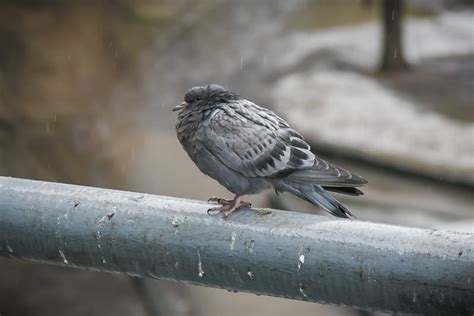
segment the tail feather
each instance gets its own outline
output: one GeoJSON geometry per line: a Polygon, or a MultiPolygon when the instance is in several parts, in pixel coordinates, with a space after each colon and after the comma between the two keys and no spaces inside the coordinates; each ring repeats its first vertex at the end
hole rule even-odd
{"type": "Polygon", "coordinates": [[[283,181],[278,189],[278,190],[282,191],[286,191],[296,196],[305,200],[322,208],[329,213],[337,217],[346,218],[354,218],[353,214],[347,208],[328,193],[319,185],[302,185],[298,183],[288,183],[287,181],[283,181]]]}
{"type": "Polygon", "coordinates": [[[335,192],[337,193],[349,195],[356,196],[364,195],[364,193],[360,190],[354,187],[342,187],[326,186],[322,186],[324,190],[329,191],[335,192]]]}

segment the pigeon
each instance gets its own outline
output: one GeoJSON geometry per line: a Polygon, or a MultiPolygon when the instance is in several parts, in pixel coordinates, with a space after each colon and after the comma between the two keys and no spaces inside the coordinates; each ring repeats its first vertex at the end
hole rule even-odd
{"type": "Polygon", "coordinates": [[[214,179],[236,196],[231,200],[211,196],[209,200],[220,205],[209,209],[208,213],[223,212],[225,219],[233,212],[243,208],[250,208],[251,204],[241,200],[242,196],[259,193],[272,188],[277,193],[288,192],[321,208],[334,216],[344,218],[353,218],[351,212],[327,191],[356,196],[364,194],[357,188],[368,183],[365,179],[342,168],[332,165],[314,154],[302,135],[291,127],[286,121],[270,110],[260,106],[216,84],[209,85],[193,87],[186,92],[182,103],[174,107],[172,111],[178,111],[176,127],[177,138],[191,159],[203,173],[214,179]]]}

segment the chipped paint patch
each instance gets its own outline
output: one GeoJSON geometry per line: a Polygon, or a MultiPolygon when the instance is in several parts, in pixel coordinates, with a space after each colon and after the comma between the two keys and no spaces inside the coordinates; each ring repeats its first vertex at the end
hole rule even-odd
{"type": "Polygon", "coordinates": [[[303,288],[302,283],[299,283],[299,290],[302,295],[306,298],[308,297],[306,293],[304,292],[303,288]]]}
{"type": "Polygon", "coordinates": [[[271,212],[273,211],[271,211],[267,209],[260,209],[256,211],[257,215],[261,216],[265,216],[273,213],[271,212]]]}
{"type": "Polygon", "coordinates": [[[235,243],[236,239],[236,233],[234,230],[231,235],[230,245],[228,246],[230,246],[230,250],[234,250],[235,243]]]}
{"type": "Polygon", "coordinates": [[[175,216],[175,218],[174,216],[171,222],[172,226],[176,228],[177,227],[179,227],[180,223],[179,219],[175,216]]]}
{"type": "Polygon", "coordinates": [[[62,259],[64,264],[68,265],[69,263],[69,262],[66,257],[63,251],[59,249],[58,251],[62,259]]]}
{"type": "Polygon", "coordinates": [[[305,261],[305,257],[303,254],[299,256],[298,263],[298,270],[300,270],[305,261]]]}
{"type": "Polygon", "coordinates": [[[15,251],[13,249],[7,241],[6,245],[6,249],[7,247],[8,252],[12,253],[15,251]]]}
{"type": "Polygon", "coordinates": [[[202,269],[202,265],[200,253],[201,252],[197,251],[198,259],[198,275],[199,277],[203,277],[205,273],[206,272],[202,269]]]}
{"type": "Polygon", "coordinates": [[[256,243],[254,239],[251,239],[250,242],[247,243],[247,247],[246,247],[248,252],[253,255],[254,253],[255,255],[255,243],[256,243]]]}

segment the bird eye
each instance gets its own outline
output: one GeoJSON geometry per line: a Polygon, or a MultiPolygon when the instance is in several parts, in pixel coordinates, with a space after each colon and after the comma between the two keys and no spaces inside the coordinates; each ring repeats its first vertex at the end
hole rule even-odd
{"type": "Polygon", "coordinates": [[[200,101],[201,99],[201,97],[197,96],[194,98],[194,101],[200,101]]]}

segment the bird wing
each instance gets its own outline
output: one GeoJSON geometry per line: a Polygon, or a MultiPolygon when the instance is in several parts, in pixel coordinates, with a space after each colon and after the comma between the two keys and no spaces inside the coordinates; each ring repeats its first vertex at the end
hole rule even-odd
{"type": "Polygon", "coordinates": [[[210,116],[208,128],[204,128],[205,138],[213,140],[209,142],[204,142],[204,146],[226,166],[248,177],[272,177],[289,171],[312,168],[315,163],[315,156],[310,150],[310,146],[305,142],[302,136],[291,128],[285,121],[269,110],[260,107],[248,101],[240,101],[237,103],[233,103],[219,108],[210,116]]]}
{"type": "MultiPolygon", "coordinates": [[[[346,191],[346,194],[350,194],[347,188],[362,186],[367,184],[367,180],[340,167],[335,166],[316,156],[315,163],[311,169],[303,170],[295,170],[288,174],[286,180],[296,183],[304,184],[307,183],[312,183],[330,187],[328,190],[336,191],[342,193],[341,191],[346,191]],[[339,187],[345,187],[346,189],[342,189],[339,187]]],[[[353,191],[352,193],[358,193],[359,191],[353,191]]]]}

